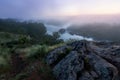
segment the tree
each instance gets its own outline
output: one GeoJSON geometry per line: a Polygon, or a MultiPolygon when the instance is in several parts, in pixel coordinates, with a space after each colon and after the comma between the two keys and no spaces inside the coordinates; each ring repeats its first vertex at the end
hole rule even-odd
{"type": "Polygon", "coordinates": [[[58,39],[60,36],[61,35],[57,32],[53,32],[53,37],[56,39],[58,39]]]}

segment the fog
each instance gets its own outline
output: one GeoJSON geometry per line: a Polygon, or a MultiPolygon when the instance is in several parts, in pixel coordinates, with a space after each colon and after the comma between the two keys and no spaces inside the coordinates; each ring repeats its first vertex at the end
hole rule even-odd
{"type": "Polygon", "coordinates": [[[120,22],[120,17],[115,15],[116,16],[86,16],[74,17],[70,17],[62,19],[52,19],[44,20],[43,22],[45,25],[47,29],[47,33],[52,35],[53,32],[56,32],[60,30],[60,29],[64,29],[67,31],[63,34],[59,34],[62,36],[60,38],[65,40],[74,39],[82,40],[83,39],[89,40],[92,41],[90,40],[106,41],[120,41],[120,36],[119,38],[120,30],[120,25],[119,20],[120,22]]]}
{"type": "Polygon", "coordinates": [[[60,29],[64,29],[66,31],[62,34],[60,34],[60,39],[64,39],[62,40],[66,41],[70,39],[77,40],[81,40],[85,39],[83,40],[94,41],[92,40],[94,39],[85,37],[75,34],[71,34],[66,30],[73,24],[67,23],[66,24],[59,26],[49,24],[45,24],[45,25],[47,29],[47,33],[51,35],[52,35],[53,32],[59,32],[60,29]]]}

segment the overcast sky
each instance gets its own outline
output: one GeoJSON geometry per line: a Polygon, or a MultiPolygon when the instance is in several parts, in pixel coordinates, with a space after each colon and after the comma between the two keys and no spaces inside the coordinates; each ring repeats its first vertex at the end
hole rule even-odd
{"type": "Polygon", "coordinates": [[[48,17],[69,16],[84,15],[93,14],[91,15],[101,14],[99,15],[103,14],[101,15],[108,14],[119,14],[120,12],[120,0],[0,0],[0,18],[11,18],[28,19],[39,19],[48,17]]]}

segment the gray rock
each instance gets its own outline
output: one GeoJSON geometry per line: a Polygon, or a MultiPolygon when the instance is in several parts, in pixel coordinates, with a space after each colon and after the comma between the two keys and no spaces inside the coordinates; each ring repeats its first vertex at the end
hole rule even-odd
{"type": "Polygon", "coordinates": [[[59,32],[60,34],[64,34],[66,31],[66,29],[60,29],[59,32]]]}
{"type": "Polygon", "coordinates": [[[99,77],[100,80],[112,80],[116,77],[118,73],[118,69],[113,65],[109,63],[105,60],[95,54],[91,53],[92,54],[87,55],[88,62],[95,71],[96,72],[98,73],[99,77]]]}
{"type": "Polygon", "coordinates": [[[83,49],[81,50],[85,49],[86,45],[88,42],[84,40],[80,41],[77,41],[69,44],[67,45],[71,46],[74,51],[78,51],[79,53],[79,50],[83,49]]]}
{"type": "Polygon", "coordinates": [[[75,51],[70,52],[63,60],[62,60],[54,67],[53,72],[57,79],[58,80],[77,80],[77,73],[81,72],[84,68],[84,62],[81,57],[80,54],[79,54],[75,51]]]}
{"type": "Polygon", "coordinates": [[[94,78],[86,71],[84,72],[82,72],[81,77],[80,76],[79,80],[94,80],[94,78]]]}
{"type": "Polygon", "coordinates": [[[62,46],[62,47],[57,48],[53,51],[49,53],[46,59],[47,64],[50,65],[56,65],[60,60],[66,56],[69,52],[70,47],[66,46],[62,46]]]}
{"type": "Polygon", "coordinates": [[[91,76],[94,78],[98,78],[99,77],[97,73],[94,71],[90,71],[91,76]]]}
{"type": "Polygon", "coordinates": [[[83,40],[81,41],[76,41],[72,43],[70,43],[64,46],[58,48],[49,53],[46,59],[47,64],[51,66],[52,65],[53,72],[57,80],[120,80],[120,47],[120,43],[119,45],[115,43],[105,42],[104,43],[98,42],[90,42],[83,40]]]}

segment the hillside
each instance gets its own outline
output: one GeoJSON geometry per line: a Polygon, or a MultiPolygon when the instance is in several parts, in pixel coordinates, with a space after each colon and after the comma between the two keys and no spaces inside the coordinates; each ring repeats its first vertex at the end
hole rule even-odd
{"type": "MultiPolygon", "coordinates": [[[[120,49],[120,44],[119,42],[93,41],[80,40],[80,41],[72,39],[69,40],[65,42],[64,41],[58,38],[60,37],[59,32],[55,32],[51,35],[47,34],[45,26],[41,23],[27,22],[20,22],[12,20],[1,20],[0,27],[0,80],[120,80],[120,68],[119,70],[120,64],[120,53],[119,55],[120,49]],[[39,29],[41,30],[43,31],[39,31],[39,29]]],[[[60,31],[64,34],[64,30],[60,31]]]]}
{"type": "Polygon", "coordinates": [[[51,69],[46,64],[45,59],[44,59],[47,54],[52,50],[64,44],[62,43],[55,44],[51,46],[51,45],[45,43],[43,44],[35,44],[32,42],[32,38],[28,36],[19,34],[15,34],[7,32],[0,32],[0,80],[32,80],[40,80],[40,79],[44,80],[48,80],[48,78],[50,78],[49,80],[54,80],[54,78],[52,74],[51,69]]]}
{"type": "Polygon", "coordinates": [[[53,35],[49,35],[46,33],[46,29],[44,25],[42,23],[30,22],[22,22],[14,20],[8,19],[0,19],[0,80],[40,80],[40,79],[44,80],[48,80],[48,78],[50,78],[49,80],[54,80],[51,70],[46,64],[44,57],[52,50],[57,47],[64,44],[63,41],[64,40],[59,39],[59,34],[56,32],[53,33],[53,35]]]}

